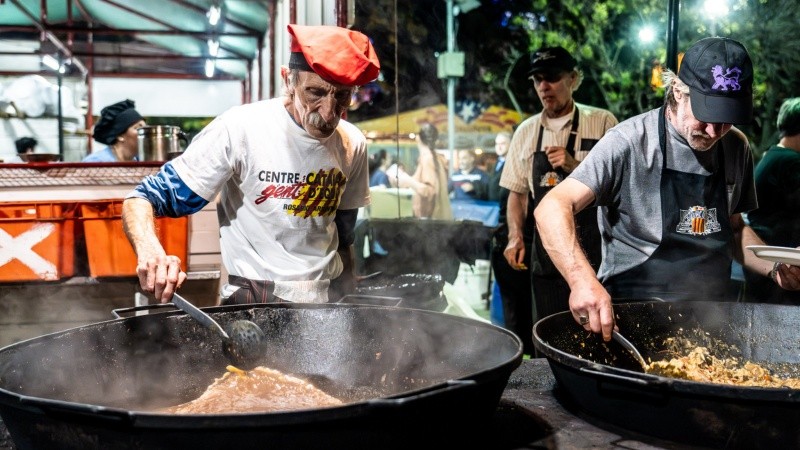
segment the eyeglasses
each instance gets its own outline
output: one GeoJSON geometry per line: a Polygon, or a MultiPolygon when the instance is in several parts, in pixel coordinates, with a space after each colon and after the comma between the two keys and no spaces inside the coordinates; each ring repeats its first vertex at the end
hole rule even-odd
{"type": "Polygon", "coordinates": [[[556,73],[538,73],[534,74],[529,77],[535,84],[539,84],[543,81],[550,83],[556,83],[560,81],[564,76],[567,72],[560,72],[556,73]]]}

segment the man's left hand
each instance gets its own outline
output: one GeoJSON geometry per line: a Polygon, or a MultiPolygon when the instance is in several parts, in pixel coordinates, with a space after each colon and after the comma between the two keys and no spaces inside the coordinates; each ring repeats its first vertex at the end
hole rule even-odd
{"type": "Polygon", "coordinates": [[[578,164],[576,160],[568,153],[565,147],[557,146],[546,146],[545,151],[549,162],[553,168],[561,168],[570,174],[578,164]]]}
{"type": "Polygon", "coordinates": [[[800,290],[800,266],[790,265],[781,263],[777,265],[774,278],[775,281],[781,288],[792,291],[796,291],[800,290]]]}

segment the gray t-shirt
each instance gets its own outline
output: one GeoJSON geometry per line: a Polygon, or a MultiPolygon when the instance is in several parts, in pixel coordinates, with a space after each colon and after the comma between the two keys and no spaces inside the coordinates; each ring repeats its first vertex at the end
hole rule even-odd
{"type": "MultiPolygon", "coordinates": [[[[662,231],[662,217],[660,191],[662,161],[658,133],[658,117],[660,109],[655,109],[622,122],[610,130],[595,146],[586,158],[569,176],[583,183],[594,192],[602,241],[602,262],[597,274],[601,281],[643,263],[655,250],[661,241],[662,231]]],[[[710,152],[694,152],[667,120],[667,167],[683,172],[706,175],[710,173],[701,163],[711,158],[713,152],[724,151],[729,216],[755,209],[757,204],[753,179],[753,162],[747,139],[738,129],[732,128],[710,152]]]]}

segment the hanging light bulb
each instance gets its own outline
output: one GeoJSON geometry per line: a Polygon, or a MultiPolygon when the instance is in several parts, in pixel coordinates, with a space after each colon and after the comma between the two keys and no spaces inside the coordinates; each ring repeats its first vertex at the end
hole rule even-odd
{"type": "Polygon", "coordinates": [[[208,58],[205,62],[205,75],[208,79],[214,76],[215,68],[215,64],[214,60],[208,58]]]}
{"type": "Polygon", "coordinates": [[[209,39],[208,41],[207,39],[208,51],[210,56],[215,57],[218,55],[218,52],[220,44],[216,39],[209,39]]]}
{"type": "Polygon", "coordinates": [[[221,17],[221,7],[216,5],[212,5],[209,9],[206,15],[208,19],[209,23],[212,27],[217,25],[221,17]]]}

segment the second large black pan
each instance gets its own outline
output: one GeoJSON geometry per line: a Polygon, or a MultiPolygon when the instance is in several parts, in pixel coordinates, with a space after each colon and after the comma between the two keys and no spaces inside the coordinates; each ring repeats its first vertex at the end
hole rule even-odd
{"type": "MultiPolygon", "coordinates": [[[[563,312],[541,319],[534,327],[534,343],[538,351],[547,357],[566,402],[603,425],[627,429],[669,440],[716,448],[800,448],[800,390],[783,388],[763,388],[704,383],[647,374],[614,342],[606,343],[576,324],[570,312],[563,312]]],[[[775,375],[797,377],[800,362],[800,306],[707,302],[698,301],[681,303],[647,302],[615,305],[614,312],[620,330],[648,359],[657,360],[666,354],[665,339],[701,330],[712,350],[758,363],[774,370],[775,375]]]]}

